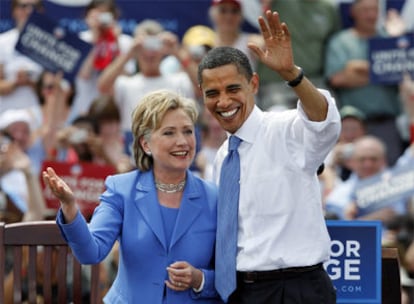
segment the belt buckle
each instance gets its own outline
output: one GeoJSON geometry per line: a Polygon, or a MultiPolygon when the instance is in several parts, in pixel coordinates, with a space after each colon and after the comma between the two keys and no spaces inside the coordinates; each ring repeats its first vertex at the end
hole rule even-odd
{"type": "Polygon", "coordinates": [[[257,273],[253,272],[245,272],[243,276],[243,282],[249,284],[254,283],[257,279],[257,273]]]}

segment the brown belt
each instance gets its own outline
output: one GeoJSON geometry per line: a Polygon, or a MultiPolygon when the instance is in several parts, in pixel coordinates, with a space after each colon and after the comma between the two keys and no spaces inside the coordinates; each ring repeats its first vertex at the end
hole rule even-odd
{"type": "Polygon", "coordinates": [[[261,271],[237,272],[237,276],[238,280],[247,283],[253,283],[258,281],[262,281],[283,279],[300,276],[300,274],[320,269],[322,269],[322,263],[317,264],[309,266],[299,267],[293,267],[281,269],[266,271],[261,271]]]}

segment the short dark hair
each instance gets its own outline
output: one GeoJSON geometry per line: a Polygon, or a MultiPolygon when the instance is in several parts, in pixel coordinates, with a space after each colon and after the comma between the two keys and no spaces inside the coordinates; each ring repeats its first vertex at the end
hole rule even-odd
{"type": "Polygon", "coordinates": [[[253,75],[253,71],[248,58],[243,52],[235,48],[229,47],[217,47],[212,49],[204,56],[199,65],[198,70],[198,80],[199,84],[202,84],[202,73],[204,69],[211,69],[231,64],[236,66],[238,72],[242,74],[250,81],[253,75]]]}

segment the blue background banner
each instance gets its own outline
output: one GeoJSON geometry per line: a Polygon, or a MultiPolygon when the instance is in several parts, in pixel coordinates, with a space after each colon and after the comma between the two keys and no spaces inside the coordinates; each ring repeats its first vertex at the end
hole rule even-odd
{"type": "Polygon", "coordinates": [[[363,304],[367,303],[376,304],[381,304],[381,223],[377,221],[340,221],[330,220],[326,222],[331,239],[331,259],[323,264],[332,280],[337,292],[337,303],[348,304],[363,304]]]}
{"type": "MultiPolygon", "coordinates": [[[[125,34],[132,34],[136,25],[144,19],[154,19],[161,23],[165,28],[181,37],[188,28],[194,25],[204,25],[211,26],[208,14],[211,0],[117,0],[116,3],[120,10],[120,15],[119,22],[125,34]]],[[[64,28],[75,33],[86,30],[86,26],[84,22],[86,3],[89,1],[83,0],[56,0],[52,1],[44,1],[45,14],[52,17],[64,28]]],[[[13,23],[10,13],[10,0],[0,0],[0,33],[13,27],[13,23]]],[[[243,4],[246,8],[245,15],[254,12],[256,16],[245,16],[247,20],[251,20],[251,22],[246,21],[243,25],[244,30],[250,32],[257,32],[257,11],[246,7],[253,4],[254,0],[248,0],[243,4]]]]}

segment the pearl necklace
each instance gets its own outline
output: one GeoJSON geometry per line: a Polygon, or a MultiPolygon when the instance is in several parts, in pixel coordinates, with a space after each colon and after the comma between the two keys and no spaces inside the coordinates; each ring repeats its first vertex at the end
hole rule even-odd
{"type": "Polygon", "coordinates": [[[185,185],[186,181],[187,180],[184,180],[177,184],[169,184],[161,183],[157,181],[155,181],[155,185],[158,190],[165,193],[176,193],[182,191],[185,185]]]}

